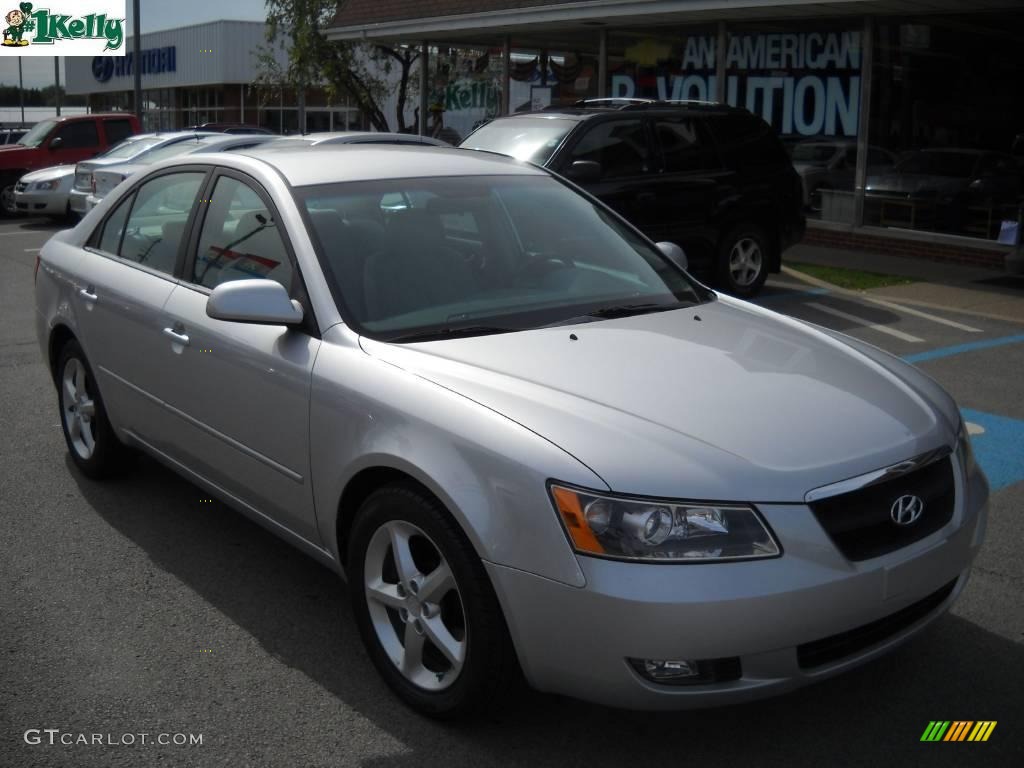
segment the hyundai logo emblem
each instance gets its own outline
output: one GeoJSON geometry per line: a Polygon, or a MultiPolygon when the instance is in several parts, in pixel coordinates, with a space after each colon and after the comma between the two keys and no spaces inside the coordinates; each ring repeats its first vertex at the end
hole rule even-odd
{"type": "Polygon", "coordinates": [[[924,510],[924,502],[918,496],[912,495],[903,495],[897,499],[892,505],[890,511],[890,516],[893,522],[901,526],[911,525],[920,518],[924,510]]]}

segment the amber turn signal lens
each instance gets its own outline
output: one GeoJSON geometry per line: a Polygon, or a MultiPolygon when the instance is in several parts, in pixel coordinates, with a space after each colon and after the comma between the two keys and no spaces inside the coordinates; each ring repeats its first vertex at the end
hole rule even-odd
{"type": "Polygon", "coordinates": [[[574,491],[558,486],[552,486],[551,490],[557,509],[576,548],[581,551],[603,554],[605,550],[587,524],[579,497],[574,491]]]}

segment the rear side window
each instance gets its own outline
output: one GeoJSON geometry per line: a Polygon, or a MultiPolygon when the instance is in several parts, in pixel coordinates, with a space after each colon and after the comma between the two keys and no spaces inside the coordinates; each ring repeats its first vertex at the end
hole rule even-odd
{"type": "Polygon", "coordinates": [[[135,195],[128,195],[118,206],[105,222],[99,242],[100,250],[115,255],[119,254],[122,237],[124,233],[126,221],[135,195]]]}
{"type": "Polygon", "coordinates": [[[123,118],[104,120],[104,127],[106,136],[107,144],[112,145],[119,142],[133,134],[131,123],[128,119],[123,118]]]}
{"type": "Polygon", "coordinates": [[[137,192],[128,218],[119,252],[121,257],[170,275],[174,274],[179,248],[185,233],[187,221],[205,177],[203,172],[184,172],[163,175],[143,184],[137,192]]]}
{"type": "Polygon", "coordinates": [[[275,280],[290,289],[292,278],[292,266],[274,217],[260,196],[248,185],[232,177],[222,176],[216,184],[202,230],[190,282],[212,289],[221,283],[245,279],[262,278],[275,280]]]}
{"type": "Polygon", "coordinates": [[[717,164],[714,151],[703,135],[699,121],[689,117],[659,117],[655,122],[655,130],[663,157],[665,172],[686,172],[713,169],[717,164]]]}
{"type": "Polygon", "coordinates": [[[572,150],[570,162],[579,161],[594,161],[601,165],[603,178],[612,178],[639,175],[649,171],[649,149],[641,119],[625,119],[600,123],[590,128],[572,150]]]}
{"type": "Polygon", "coordinates": [[[99,145],[99,139],[97,127],[95,120],[87,120],[68,123],[62,126],[58,131],[55,137],[60,137],[63,143],[61,149],[86,148],[92,148],[99,145]]]}
{"type": "Polygon", "coordinates": [[[781,142],[767,123],[750,114],[709,115],[707,124],[716,142],[728,160],[736,167],[777,166],[781,164],[789,164],[789,158],[781,142]]]}

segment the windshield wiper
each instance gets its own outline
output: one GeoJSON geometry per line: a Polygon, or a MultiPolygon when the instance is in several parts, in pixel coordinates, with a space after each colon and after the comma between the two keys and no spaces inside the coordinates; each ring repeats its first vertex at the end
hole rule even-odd
{"type": "Polygon", "coordinates": [[[597,320],[620,318],[678,309],[691,305],[681,302],[672,304],[656,303],[639,303],[615,305],[599,308],[585,314],[558,321],[543,327],[554,327],[589,322],[597,320]]]}
{"type": "Polygon", "coordinates": [[[383,339],[390,343],[396,343],[437,340],[474,336],[489,335],[519,331],[523,329],[507,327],[482,325],[447,327],[436,329],[431,329],[399,335],[383,339]]]}

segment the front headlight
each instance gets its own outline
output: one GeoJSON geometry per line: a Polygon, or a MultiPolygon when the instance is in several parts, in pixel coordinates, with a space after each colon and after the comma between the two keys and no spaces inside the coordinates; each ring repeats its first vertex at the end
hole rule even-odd
{"type": "Polygon", "coordinates": [[[749,506],[730,504],[707,504],[687,502],[616,497],[555,484],[550,484],[552,499],[575,550],[580,553],[624,560],[665,562],[670,561],[700,562],[777,557],[781,550],[757,512],[749,506]]]}
{"type": "Polygon", "coordinates": [[[962,416],[957,437],[957,451],[966,477],[970,476],[976,468],[976,462],[967,428],[962,416]]]}
{"type": "Polygon", "coordinates": [[[50,180],[48,181],[40,181],[32,185],[32,188],[37,191],[50,191],[56,189],[59,184],[59,180],[50,180]]]}

